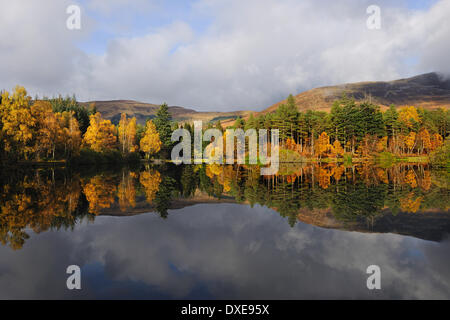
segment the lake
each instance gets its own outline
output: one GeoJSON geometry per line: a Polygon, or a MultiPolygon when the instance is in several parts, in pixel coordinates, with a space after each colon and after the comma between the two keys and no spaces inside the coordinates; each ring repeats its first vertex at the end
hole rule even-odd
{"type": "Polygon", "coordinates": [[[450,299],[450,172],[433,170],[426,165],[406,163],[385,167],[368,163],[352,165],[324,164],[282,165],[277,176],[261,176],[258,166],[184,165],[143,165],[137,168],[9,168],[0,171],[0,299],[7,299],[249,299],[450,299]],[[81,290],[68,290],[66,267],[77,264],[81,269],[81,290]],[[368,290],[366,283],[369,276],[366,272],[369,265],[378,265],[381,271],[381,290],[368,290]]]}

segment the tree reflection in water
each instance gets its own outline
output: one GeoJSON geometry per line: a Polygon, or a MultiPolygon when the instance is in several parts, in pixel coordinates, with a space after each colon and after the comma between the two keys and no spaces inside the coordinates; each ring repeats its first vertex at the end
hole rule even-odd
{"type": "Polygon", "coordinates": [[[108,214],[117,215],[156,212],[163,218],[168,218],[169,209],[207,201],[244,203],[252,206],[259,204],[274,209],[293,226],[302,217],[303,221],[313,220],[325,212],[338,221],[349,223],[363,220],[372,223],[387,213],[395,215],[400,212],[413,214],[420,213],[427,214],[427,210],[438,209],[448,215],[450,206],[449,187],[450,176],[448,172],[433,171],[427,165],[415,164],[399,164],[385,169],[369,163],[348,166],[333,164],[312,164],[300,166],[282,166],[278,174],[271,176],[261,176],[259,166],[206,165],[164,166],[146,166],[133,170],[125,168],[113,171],[105,171],[96,174],[52,168],[28,170],[18,169],[1,172],[0,194],[0,241],[14,249],[20,249],[29,237],[26,229],[30,229],[37,233],[52,229],[69,229],[83,220],[94,221],[96,215],[108,214]]]}

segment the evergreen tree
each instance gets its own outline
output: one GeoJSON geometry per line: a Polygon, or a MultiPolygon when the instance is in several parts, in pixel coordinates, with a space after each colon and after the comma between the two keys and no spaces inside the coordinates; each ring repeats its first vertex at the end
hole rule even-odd
{"type": "Polygon", "coordinates": [[[244,130],[253,129],[258,130],[258,124],[257,120],[254,116],[253,113],[251,113],[248,120],[246,122],[244,128],[244,130]]]}
{"type": "Polygon", "coordinates": [[[223,133],[224,130],[221,124],[220,120],[219,119],[215,125],[215,128],[219,130],[223,133]]]}
{"type": "Polygon", "coordinates": [[[245,120],[240,117],[236,118],[235,122],[232,127],[232,128],[237,129],[244,129],[245,125],[245,120]]]}
{"type": "Polygon", "coordinates": [[[162,150],[169,151],[172,145],[171,139],[172,129],[172,117],[169,111],[167,103],[163,103],[158,110],[156,116],[153,120],[153,122],[159,134],[160,141],[162,142],[162,150]]]}

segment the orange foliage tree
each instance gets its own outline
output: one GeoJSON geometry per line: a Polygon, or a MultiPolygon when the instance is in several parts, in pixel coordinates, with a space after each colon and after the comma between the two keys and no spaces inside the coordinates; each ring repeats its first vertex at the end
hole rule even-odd
{"type": "Polygon", "coordinates": [[[345,151],[341,144],[339,140],[335,140],[333,144],[332,143],[331,153],[336,157],[342,157],[344,155],[345,151]]]}
{"type": "Polygon", "coordinates": [[[148,171],[144,171],[140,173],[139,183],[143,186],[146,195],[146,199],[148,203],[152,203],[159,189],[159,186],[161,182],[161,176],[158,170],[152,170],[148,171]]]}
{"type": "Polygon", "coordinates": [[[414,125],[420,122],[419,114],[418,114],[417,110],[414,106],[410,106],[404,108],[399,111],[399,121],[404,124],[404,125],[410,129],[411,129],[415,126],[414,125]]]}
{"type": "Polygon", "coordinates": [[[65,132],[63,126],[62,116],[58,113],[53,113],[50,103],[46,101],[36,101],[31,108],[31,113],[35,119],[35,123],[37,127],[36,134],[35,151],[37,151],[38,157],[43,151],[46,156],[51,155],[52,159],[55,159],[55,154],[57,146],[64,143],[64,136],[65,132]]]}
{"type": "Polygon", "coordinates": [[[419,147],[419,153],[424,153],[425,150],[429,152],[431,148],[431,138],[429,133],[427,129],[425,128],[424,128],[420,130],[417,136],[418,143],[419,147]]]}
{"type": "Polygon", "coordinates": [[[146,153],[146,157],[149,158],[150,156],[151,155],[156,153],[160,151],[162,143],[160,139],[159,133],[157,131],[155,126],[152,121],[148,121],[146,125],[146,128],[143,136],[140,141],[140,147],[142,151],[146,153]]]}
{"type": "Polygon", "coordinates": [[[65,151],[69,157],[80,154],[79,153],[82,142],[82,137],[81,132],[79,128],[79,124],[77,120],[74,116],[73,112],[62,112],[61,117],[63,122],[64,132],[64,147],[65,151]]]}
{"type": "Polygon", "coordinates": [[[329,142],[329,140],[330,140],[328,135],[326,132],[322,132],[319,137],[317,143],[317,153],[320,159],[323,155],[324,156],[331,150],[331,146],[329,142]]]}
{"type": "Polygon", "coordinates": [[[111,122],[110,120],[106,120],[102,119],[101,114],[97,112],[95,115],[90,115],[90,124],[85,134],[83,142],[86,145],[96,152],[101,152],[110,149],[115,148],[117,140],[114,134],[115,130],[115,126],[111,122]]]}
{"type": "Polygon", "coordinates": [[[416,133],[413,131],[411,131],[406,137],[405,135],[404,142],[408,150],[408,153],[411,153],[415,146],[416,142],[416,133]]]}
{"type": "Polygon", "coordinates": [[[127,119],[126,114],[122,113],[121,115],[121,119],[119,123],[118,130],[119,141],[121,152],[125,154],[126,153],[133,152],[137,151],[136,138],[137,125],[136,124],[136,118],[127,119]]]}
{"type": "Polygon", "coordinates": [[[135,178],[136,174],[127,170],[122,172],[122,178],[120,183],[118,187],[118,192],[119,206],[121,211],[125,211],[128,208],[134,208],[136,204],[135,178]]]}
{"type": "Polygon", "coordinates": [[[436,133],[432,135],[431,140],[431,150],[434,150],[440,147],[443,143],[443,139],[441,135],[437,133],[436,133]]]}
{"type": "Polygon", "coordinates": [[[33,151],[32,138],[33,140],[33,128],[35,124],[30,108],[30,102],[31,98],[27,95],[27,92],[24,87],[17,86],[11,96],[7,91],[3,92],[1,99],[0,114],[2,126],[1,131],[1,138],[4,143],[5,150],[9,152],[13,152],[20,157],[23,156],[26,160],[33,151]]]}
{"type": "Polygon", "coordinates": [[[117,189],[115,182],[100,175],[96,175],[83,185],[83,191],[89,203],[89,212],[95,214],[99,214],[100,210],[104,208],[109,208],[113,204],[115,200],[115,196],[117,189]]]}

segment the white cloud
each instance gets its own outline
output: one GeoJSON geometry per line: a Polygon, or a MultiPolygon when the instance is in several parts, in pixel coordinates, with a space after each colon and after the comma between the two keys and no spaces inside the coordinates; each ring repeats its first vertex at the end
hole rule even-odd
{"type": "MultiPolygon", "coordinates": [[[[333,1],[277,1],[273,0],[255,1],[196,1],[190,16],[211,20],[207,30],[200,32],[186,21],[173,21],[142,36],[116,38],[110,42],[103,55],[85,54],[75,46],[82,36],[89,35],[94,29],[90,20],[81,34],[69,33],[65,28],[65,2],[47,0],[37,3],[32,1],[5,2],[0,13],[0,87],[9,89],[17,83],[23,84],[34,94],[76,93],[81,100],[104,99],[131,99],[191,107],[201,110],[262,109],[292,93],[296,93],[318,86],[365,80],[388,80],[433,71],[450,72],[447,58],[450,47],[450,1],[443,0],[426,11],[409,10],[405,7],[394,6],[388,1],[380,1],[382,20],[382,30],[367,30],[366,25],[366,8],[371,2],[344,1],[337,3],[333,1]],[[32,21],[25,24],[19,21],[32,21]]],[[[111,7],[103,1],[96,0],[87,4],[87,9],[107,14],[111,7]]],[[[129,10],[149,10],[150,4],[139,1],[129,10]]],[[[125,10],[122,1],[116,0],[113,4],[115,9],[125,10]]]]}

